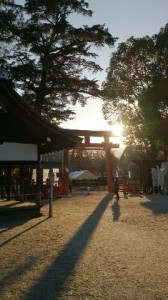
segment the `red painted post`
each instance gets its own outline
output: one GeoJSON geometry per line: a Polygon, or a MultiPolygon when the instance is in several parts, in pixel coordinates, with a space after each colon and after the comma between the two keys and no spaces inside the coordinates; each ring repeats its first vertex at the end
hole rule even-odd
{"type": "MultiPolygon", "coordinates": [[[[76,149],[85,149],[88,147],[100,148],[105,150],[106,154],[106,166],[107,182],[108,192],[114,192],[114,179],[112,173],[111,160],[110,149],[113,148],[119,148],[119,144],[115,144],[111,143],[110,142],[109,138],[113,135],[111,131],[98,131],[78,130],[73,130],[69,131],[73,134],[80,136],[84,136],[84,142],[80,142],[77,146],[76,144],[76,149]],[[92,143],[90,139],[92,137],[104,137],[104,142],[98,143],[92,143]]],[[[69,191],[69,172],[64,171],[69,168],[68,167],[68,150],[64,149],[63,154],[63,168],[62,175],[63,173],[62,180],[62,186],[61,191],[63,195],[67,195],[69,191]]]]}

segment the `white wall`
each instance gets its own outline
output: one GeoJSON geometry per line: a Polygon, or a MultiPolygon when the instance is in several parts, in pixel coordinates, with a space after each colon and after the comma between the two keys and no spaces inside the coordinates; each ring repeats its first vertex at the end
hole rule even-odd
{"type": "Polygon", "coordinates": [[[37,145],[35,144],[30,144],[12,143],[6,143],[6,142],[0,145],[0,161],[36,161],[38,160],[37,145]]]}

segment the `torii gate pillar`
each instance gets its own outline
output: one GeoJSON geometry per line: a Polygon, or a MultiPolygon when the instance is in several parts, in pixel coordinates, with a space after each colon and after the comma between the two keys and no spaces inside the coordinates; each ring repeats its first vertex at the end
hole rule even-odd
{"type": "MultiPolygon", "coordinates": [[[[111,154],[110,152],[111,148],[119,148],[119,144],[116,144],[110,143],[109,139],[112,135],[112,131],[96,131],[80,130],[70,129],[69,132],[78,136],[84,137],[83,138],[83,142],[75,146],[75,148],[86,149],[94,148],[95,149],[101,149],[105,150],[106,156],[106,166],[107,184],[107,188],[109,193],[114,192],[114,179],[112,173],[111,158],[111,154]],[[104,138],[104,142],[98,143],[94,143],[90,141],[91,137],[102,137],[104,138]]],[[[63,153],[63,157],[62,186],[61,191],[62,195],[67,195],[69,191],[69,180],[68,159],[68,150],[64,148],[63,153]]]]}
{"type": "Polygon", "coordinates": [[[109,193],[114,192],[114,178],[112,174],[111,160],[111,156],[110,151],[111,148],[107,146],[105,150],[106,156],[106,167],[107,183],[107,189],[109,193]]]}

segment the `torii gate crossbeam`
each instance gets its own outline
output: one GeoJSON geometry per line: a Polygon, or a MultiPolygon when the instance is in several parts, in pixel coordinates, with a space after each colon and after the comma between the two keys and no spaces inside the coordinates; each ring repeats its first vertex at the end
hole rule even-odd
{"type": "MultiPolygon", "coordinates": [[[[102,149],[105,151],[106,157],[106,167],[107,181],[107,185],[108,191],[109,193],[114,191],[114,179],[112,173],[110,150],[113,148],[119,148],[119,144],[114,144],[110,142],[110,137],[114,137],[116,135],[113,135],[111,131],[97,131],[83,130],[69,129],[67,131],[78,136],[83,138],[82,143],[78,143],[75,148],[84,149],[102,149]],[[101,143],[92,143],[91,141],[91,137],[97,137],[102,138],[105,140],[101,143]]],[[[62,173],[63,177],[62,188],[62,194],[64,195],[68,194],[68,187],[69,189],[68,180],[68,175],[67,171],[68,167],[68,153],[69,153],[67,149],[64,149],[63,154],[63,169],[62,173]]]]}

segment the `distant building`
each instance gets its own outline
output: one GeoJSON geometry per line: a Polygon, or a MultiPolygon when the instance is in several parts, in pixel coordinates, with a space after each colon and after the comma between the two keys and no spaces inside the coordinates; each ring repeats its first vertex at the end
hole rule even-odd
{"type": "Polygon", "coordinates": [[[94,180],[98,179],[98,177],[89,171],[87,170],[80,170],[82,171],[78,171],[70,172],[69,174],[69,178],[72,180],[94,180]]]}

